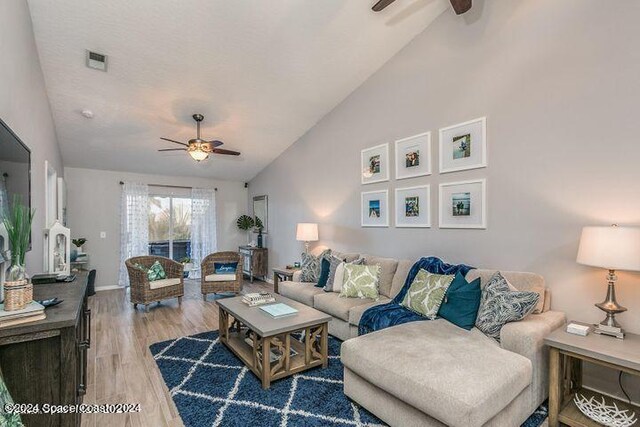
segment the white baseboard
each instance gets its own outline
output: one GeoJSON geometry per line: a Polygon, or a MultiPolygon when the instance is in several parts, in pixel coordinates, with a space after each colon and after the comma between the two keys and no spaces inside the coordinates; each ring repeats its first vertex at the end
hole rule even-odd
{"type": "Polygon", "coordinates": [[[124,289],[124,288],[118,285],[110,285],[112,286],[108,286],[96,287],[95,290],[96,292],[103,291],[113,290],[120,289],[124,289]]]}

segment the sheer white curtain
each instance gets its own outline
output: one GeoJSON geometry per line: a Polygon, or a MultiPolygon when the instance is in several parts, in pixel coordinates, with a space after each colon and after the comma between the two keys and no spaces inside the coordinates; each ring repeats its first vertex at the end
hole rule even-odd
{"type": "Polygon", "coordinates": [[[194,279],[200,278],[201,272],[199,268],[203,258],[217,250],[215,189],[207,189],[193,188],[191,196],[192,200],[191,225],[191,258],[196,268],[189,273],[189,278],[194,279]]]}
{"type": "Polygon", "coordinates": [[[148,185],[139,183],[125,182],[122,187],[121,206],[121,250],[119,284],[121,286],[129,286],[129,280],[127,270],[124,262],[127,259],[136,256],[148,255],[149,231],[149,194],[148,185]]]}

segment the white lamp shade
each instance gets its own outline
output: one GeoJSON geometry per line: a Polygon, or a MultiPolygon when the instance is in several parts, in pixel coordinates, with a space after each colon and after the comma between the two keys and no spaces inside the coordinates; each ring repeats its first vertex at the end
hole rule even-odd
{"type": "Polygon", "coordinates": [[[583,227],[577,258],[577,262],[581,264],[615,270],[640,271],[640,228],[634,227],[600,226],[583,227]]]}
{"type": "Polygon", "coordinates": [[[318,224],[314,223],[297,223],[296,240],[301,241],[309,242],[318,240],[318,224]]]}

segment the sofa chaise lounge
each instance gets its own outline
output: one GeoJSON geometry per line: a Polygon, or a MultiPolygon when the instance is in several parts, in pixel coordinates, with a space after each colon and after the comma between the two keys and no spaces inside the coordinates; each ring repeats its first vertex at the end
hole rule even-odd
{"type": "MultiPolygon", "coordinates": [[[[358,324],[363,312],[373,305],[387,303],[400,291],[414,262],[360,254],[339,254],[348,261],[363,257],[366,264],[381,265],[379,289],[381,295],[379,300],[351,298],[340,298],[338,293],[327,292],[311,283],[300,282],[300,272],[295,273],[291,281],[280,283],[278,293],[332,315],[328,333],[342,340],[341,359],[344,366],[344,393],[391,426],[499,426],[512,427],[521,425],[548,396],[548,352],[543,343],[544,336],[565,323],[564,313],[550,311],[550,291],[546,291],[542,313],[530,315],[521,321],[509,323],[502,328],[499,342],[485,335],[477,328],[467,331],[443,319],[406,323],[358,337],[358,324]]],[[[519,291],[544,286],[544,279],[537,274],[522,272],[502,272],[503,276],[519,291]]],[[[483,289],[496,271],[487,269],[473,269],[466,275],[469,281],[480,276],[483,289]]]]}

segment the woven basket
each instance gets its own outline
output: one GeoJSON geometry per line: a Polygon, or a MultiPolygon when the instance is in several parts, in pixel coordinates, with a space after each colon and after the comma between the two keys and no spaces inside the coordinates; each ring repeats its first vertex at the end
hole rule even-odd
{"type": "Polygon", "coordinates": [[[5,296],[4,307],[4,311],[12,311],[24,308],[31,300],[27,301],[27,297],[32,299],[33,291],[32,285],[28,284],[26,280],[21,280],[19,281],[8,281],[4,283],[4,292],[5,296]],[[26,290],[28,285],[31,290],[26,290]]]}

